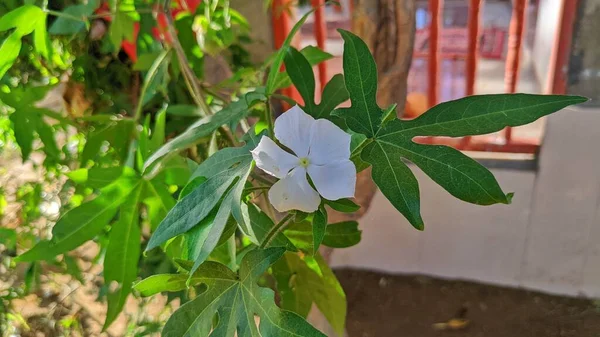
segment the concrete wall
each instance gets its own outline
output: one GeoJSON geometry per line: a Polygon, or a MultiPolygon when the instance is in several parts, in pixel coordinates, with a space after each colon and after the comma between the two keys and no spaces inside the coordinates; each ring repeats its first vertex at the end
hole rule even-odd
{"type": "Polygon", "coordinates": [[[562,0],[539,0],[539,6],[532,57],[535,61],[534,66],[535,72],[541,88],[548,88],[550,65],[551,67],[551,56],[555,45],[557,29],[558,29],[562,5],[562,0]]]}
{"type": "Polygon", "coordinates": [[[414,166],[413,170],[419,179],[422,199],[422,212],[427,226],[424,232],[415,231],[379,192],[376,196],[372,207],[360,222],[363,233],[362,243],[354,247],[335,251],[331,260],[335,267],[350,267],[379,270],[394,273],[417,273],[449,278],[469,279],[494,284],[529,288],[553,293],[600,297],[600,193],[600,134],[597,130],[600,123],[600,110],[569,108],[548,118],[547,130],[537,168],[532,170],[494,169],[494,173],[505,191],[515,191],[513,205],[476,206],[454,199],[414,166]]]}

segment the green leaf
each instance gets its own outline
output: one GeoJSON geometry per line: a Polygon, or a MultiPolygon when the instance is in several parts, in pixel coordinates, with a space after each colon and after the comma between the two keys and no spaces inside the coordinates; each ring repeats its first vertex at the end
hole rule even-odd
{"type": "Polygon", "coordinates": [[[226,148],[217,152],[201,164],[191,177],[192,182],[198,177],[208,178],[179,201],[167,215],[153,234],[146,249],[149,250],[162,244],[172,238],[188,231],[200,223],[212,213],[215,217],[212,222],[204,223],[207,228],[208,234],[204,242],[197,243],[200,247],[199,254],[195,259],[194,271],[206,259],[217,245],[220,237],[224,230],[230,215],[237,221],[242,231],[252,239],[256,241],[255,236],[247,220],[247,213],[242,206],[241,199],[245,183],[253,165],[251,150],[256,146],[258,137],[252,137],[243,148],[226,148]]]}
{"type": "Polygon", "coordinates": [[[49,33],[55,35],[71,35],[79,33],[82,29],[86,28],[86,24],[87,18],[92,15],[97,7],[97,1],[90,0],[85,4],[67,6],[62,12],[67,15],[57,17],[49,29],[49,33]],[[76,20],[73,18],[79,18],[82,20],[76,20]]]}
{"type": "Polygon", "coordinates": [[[374,60],[366,44],[357,36],[349,32],[340,29],[339,31],[344,40],[343,66],[344,70],[346,87],[350,97],[351,107],[347,108],[342,108],[335,111],[334,115],[343,117],[347,125],[352,131],[363,134],[370,138],[374,137],[378,132],[384,112],[377,104],[376,98],[377,92],[377,68],[374,60]]]}
{"type": "Polygon", "coordinates": [[[34,43],[35,51],[45,59],[50,61],[51,57],[51,43],[47,35],[46,22],[47,17],[46,13],[42,13],[37,21],[36,26],[34,32],[34,43]]]}
{"type": "Polygon", "coordinates": [[[98,154],[104,142],[108,142],[113,148],[118,159],[123,163],[127,157],[127,156],[135,127],[134,121],[130,119],[119,119],[100,125],[88,134],[84,148],[82,152],[80,161],[82,166],[86,166],[87,162],[94,159],[98,154]]]}
{"type": "Polygon", "coordinates": [[[472,96],[437,105],[416,119],[408,121],[396,119],[394,104],[384,112],[377,104],[377,69],[373,58],[364,42],[350,32],[339,30],[345,42],[344,55],[344,67],[345,79],[352,107],[336,110],[333,114],[344,119],[350,130],[367,137],[353,151],[352,160],[362,168],[359,158],[373,166],[372,177],[382,192],[399,211],[404,214],[414,227],[422,229],[424,224],[420,214],[418,183],[403,160],[411,161],[456,198],[475,204],[488,205],[499,203],[509,204],[513,194],[505,194],[492,174],[484,167],[458,151],[448,147],[416,144],[411,139],[420,136],[440,136],[455,137],[484,134],[499,131],[506,127],[523,125],[568,106],[586,101],[584,97],[570,96],[551,96],[520,94],[472,96]]]}
{"type": "Polygon", "coordinates": [[[5,39],[0,47],[0,79],[2,79],[6,73],[15,62],[19,54],[22,44],[21,40],[21,36],[15,32],[13,32],[5,39]]]}
{"type": "Polygon", "coordinates": [[[105,187],[120,177],[124,171],[124,167],[93,167],[88,169],[84,168],[79,169],[66,173],[67,177],[77,184],[85,185],[91,188],[98,189],[105,187]]]}
{"type": "Polygon", "coordinates": [[[175,199],[172,196],[165,185],[155,181],[145,181],[145,186],[142,198],[142,202],[147,206],[147,216],[150,222],[152,231],[154,231],[160,223],[166,216],[176,203],[175,199]]]}
{"type": "Polygon", "coordinates": [[[358,222],[354,221],[348,221],[342,222],[327,225],[326,232],[322,244],[329,247],[336,248],[345,248],[353,246],[359,243],[361,239],[362,232],[358,228],[358,222]]]}
{"type": "Polygon", "coordinates": [[[0,244],[4,245],[8,250],[13,250],[16,248],[17,238],[17,234],[15,230],[14,229],[4,228],[0,228],[0,244]]]}
{"type": "Polygon", "coordinates": [[[314,302],[339,335],[343,335],[345,324],[347,308],[346,296],[337,278],[320,255],[314,255],[321,273],[316,272],[297,254],[287,252],[284,257],[274,264],[273,271],[277,284],[277,288],[281,296],[281,308],[292,311],[304,317],[308,315],[311,306],[314,302]]]}
{"type": "Polygon", "coordinates": [[[174,115],[172,116],[193,117],[201,117],[202,115],[201,111],[197,106],[191,105],[171,105],[166,109],[167,114],[174,115]]]}
{"type": "Polygon", "coordinates": [[[424,225],[420,212],[420,200],[418,183],[412,172],[401,159],[401,154],[396,148],[377,142],[373,142],[366,147],[362,153],[362,158],[373,165],[372,172],[372,177],[374,181],[379,187],[381,191],[397,210],[400,211],[415,228],[422,230],[424,225]]]}
{"type": "Polygon", "coordinates": [[[83,285],[85,282],[85,280],[81,271],[81,270],[78,265],[76,259],[66,254],[65,254],[63,258],[63,262],[65,263],[65,269],[66,273],[67,273],[77,280],[83,285]]]}
{"type": "Polygon", "coordinates": [[[165,144],[149,157],[144,166],[144,171],[157,160],[169,153],[176,152],[195,144],[200,139],[209,136],[220,127],[223,125],[229,124],[244,117],[248,114],[250,109],[257,100],[265,99],[263,95],[257,92],[245,94],[244,98],[232,103],[215,114],[201,119],[193,124],[185,131],[181,134],[165,144]]]}
{"type": "Polygon", "coordinates": [[[290,47],[291,42],[299,29],[304,23],[307,20],[308,16],[314,12],[314,8],[302,16],[298,21],[292,28],[288,34],[281,47],[275,55],[268,74],[266,86],[266,94],[271,95],[277,89],[276,84],[278,75],[284,58],[287,51],[290,47]]]}
{"type": "Polygon", "coordinates": [[[0,17],[0,32],[15,28],[16,29],[15,33],[20,37],[32,33],[36,27],[38,22],[42,17],[45,21],[45,14],[40,7],[32,5],[26,5],[19,7],[0,17]]]}
{"type": "Polygon", "coordinates": [[[585,102],[588,98],[577,96],[514,94],[487,95],[471,96],[456,100],[442,103],[432,108],[418,118],[408,121],[394,120],[388,124],[378,137],[382,140],[405,138],[412,138],[416,136],[442,136],[455,137],[485,134],[499,131],[508,126],[514,127],[530,123],[542,117],[560,110],[568,106],[585,102]]]}
{"type": "Polygon", "coordinates": [[[335,75],[327,84],[324,89],[320,104],[315,104],[315,79],[311,64],[303,55],[294,48],[289,47],[285,56],[285,62],[287,73],[298,90],[304,101],[303,110],[309,114],[316,118],[329,118],[330,114],[334,108],[348,99],[348,93],[345,87],[343,75],[339,74],[335,75]]]}
{"type": "Polygon", "coordinates": [[[132,288],[141,293],[141,296],[148,297],[163,292],[175,292],[183,290],[187,288],[186,281],[187,283],[188,276],[184,274],[156,274],[158,275],[153,275],[141,281],[134,284],[132,288]]]}
{"type": "Polygon", "coordinates": [[[123,40],[134,42],[134,23],[139,20],[139,14],[137,14],[134,3],[134,0],[121,0],[114,2],[115,6],[110,11],[114,13],[112,21],[109,28],[109,37],[111,42],[115,48],[115,51],[120,51],[123,40]]]}
{"type": "Polygon", "coordinates": [[[332,201],[331,200],[323,199],[326,205],[330,206],[333,209],[340,212],[347,213],[352,213],[358,211],[361,207],[352,201],[353,200],[347,199],[340,199],[332,201]]]}
{"type": "Polygon", "coordinates": [[[67,252],[79,246],[85,242],[95,237],[109,223],[116,213],[119,207],[133,190],[137,187],[140,182],[139,178],[130,174],[124,174],[123,176],[109,185],[101,189],[98,196],[65,213],[54,226],[52,230],[52,239],[48,241],[42,241],[37,244],[30,250],[17,257],[16,260],[21,261],[29,261],[50,259],[57,255],[67,252]]]}
{"type": "Polygon", "coordinates": [[[55,159],[60,155],[54,136],[54,130],[44,120],[46,113],[46,109],[38,108],[34,105],[44,97],[51,87],[45,85],[44,87],[14,88],[10,93],[0,92],[0,99],[4,104],[13,108],[14,110],[9,117],[12,123],[15,136],[17,143],[21,149],[22,157],[24,161],[28,159],[33,147],[36,132],[44,146],[44,151],[47,157],[55,159]]]}
{"type": "Polygon", "coordinates": [[[119,220],[113,225],[109,235],[109,241],[104,262],[104,277],[105,283],[109,288],[107,296],[108,307],[103,330],[107,329],[117,317],[121,311],[131,290],[131,286],[137,276],[137,266],[141,248],[140,249],[141,234],[139,222],[139,201],[142,189],[142,186],[138,185],[126,199],[120,209],[119,220]]]}
{"type": "Polygon", "coordinates": [[[300,53],[308,60],[309,64],[313,66],[325,61],[335,58],[332,54],[326,52],[315,46],[309,45],[300,50],[300,53]]]}
{"type": "MultiPolygon", "coordinates": [[[[255,206],[251,204],[248,208],[248,211],[251,223],[252,228],[258,240],[258,243],[262,244],[265,239],[267,234],[275,225],[273,221],[270,217],[255,206]]],[[[294,246],[289,240],[283,233],[279,233],[278,235],[273,238],[269,246],[270,247],[283,247],[289,250],[295,251],[297,250],[294,246]]]]}
{"type": "Polygon", "coordinates": [[[320,207],[318,211],[314,213],[312,225],[313,225],[313,254],[316,255],[325,235],[327,223],[327,213],[324,208],[320,207]]]}
{"type": "Polygon", "coordinates": [[[165,325],[162,334],[169,337],[188,336],[232,336],[237,332],[237,336],[275,336],[279,337],[294,336],[303,336],[308,337],[324,335],[314,328],[298,315],[288,311],[279,309],[274,302],[274,292],[267,288],[262,288],[257,285],[258,278],[266,272],[270,265],[279,259],[286,249],[280,248],[270,248],[265,250],[255,250],[247,254],[241,262],[239,278],[222,264],[211,262],[204,263],[197,272],[202,278],[195,280],[195,284],[202,283],[208,288],[194,299],[180,307],[169,319],[165,325]],[[213,328],[213,318],[216,312],[218,316],[218,322],[213,328]],[[261,318],[258,328],[255,319],[255,315],[261,318]]]}

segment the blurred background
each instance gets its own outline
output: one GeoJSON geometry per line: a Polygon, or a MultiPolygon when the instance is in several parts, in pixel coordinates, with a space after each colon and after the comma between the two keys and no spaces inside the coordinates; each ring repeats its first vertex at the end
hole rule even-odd
{"type": "MultiPolygon", "coordinates": [[[[421,189],[423,216],[427,219],[425,232],[415,231],[384,197],[376,191],[370,208],[360,222],[363,232],[362,242],[355,247],[333,251],[331,259],[349,299],[349,336],[437,336],[446,333],[458,336],[600,336],[599,311],[593,299],[600,297],[600,155],[597,150],[600,139],[600,100],[600,37],[593,31],[600,21],[600,0],[488,0],[340,1],[341,6],[327,6],[321,15],[311,16],[296,43],[301,46],[318,44],[337,57],[314,71],[324,80],[341,71],[343,42],[335,28],[351,29],[369,42],[379,67],[380,85],[392,92],[408,92],[402,118],[415,118],[434,104],[468,95],[519,92],[546,94],[576,94],[592,98],[585,106],[568,109],[532,124],[490,135],[459,139],[421,139],[422,143],[451,145],[466,152],[492,170],[505,190],[516,192],[512,205],[484,207],[467,204],[453,198],[419,171],[415,170],[421,189]],[[385,83],[386,76],[406,78],[406,85],[385,83]]],[[[286,30],[286,20],[293,20],[311,7],[307,4],[294,8],[293,16],[274,19],[274,30],[286,30]]],[[[388,104],[391,96],[381,98],[381,104],[388,104]]]]}

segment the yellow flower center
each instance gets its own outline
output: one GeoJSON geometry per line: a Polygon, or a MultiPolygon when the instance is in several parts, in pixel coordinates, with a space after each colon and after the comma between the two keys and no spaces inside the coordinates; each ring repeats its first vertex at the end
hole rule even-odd
{"type": "Polygon", "coordinates": [[[308,158],[300,158],[299,161],[299,165],[304,168],[307,168],[309,164],[310,163],[308,158]]]}

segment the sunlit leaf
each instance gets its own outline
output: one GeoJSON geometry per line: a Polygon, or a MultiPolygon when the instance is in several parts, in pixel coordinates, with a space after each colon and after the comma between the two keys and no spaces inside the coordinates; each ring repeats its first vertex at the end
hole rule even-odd
{"type": "Polygon", "coordinates": [[[127,298],[131,291],[131,286],[137,275],[137,267],[141,249],[140,247],[141,235],[139,220],[139,200],[143,186],[139,185],[130,194],[120,208],[119,220],[113,224],[109,237],[109,241],[104,262],[104,277],[105,283],[109,288],[107,296],[108,307],[103,330],[107,329],[117,317],[125,304],[127,298]]]}

